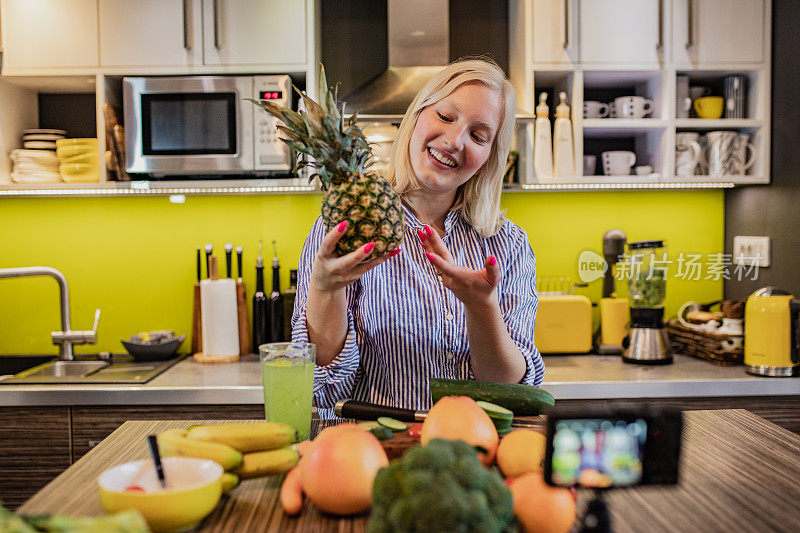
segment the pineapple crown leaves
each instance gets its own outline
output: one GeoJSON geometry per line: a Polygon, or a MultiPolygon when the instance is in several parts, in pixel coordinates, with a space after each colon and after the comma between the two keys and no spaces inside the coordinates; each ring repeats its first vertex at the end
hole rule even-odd
{"type": "Polygon", "coordinates": [[[248,100],[283,123],[278,126],[278,130],[283,134],[282,141],[299,154],[311,156],[315,161],[307,161],[299,155],[292,170],[296,171],[307,166],[318,170],[311,178],[319,177],[324,191],[333,183],[339,183],[355,179],[372,165],[372,150],[362,131],[357,125],[357,113],[345,121],[342,116],[344,105],[340,109],[338,99],[338,85],[333,91],[328,87],[324,69],[321,64],[319,76],[318,91],[319,101],[315,101],[295,87],[303,102],[305,110],[295,111],[268,101],[248,100]]]}

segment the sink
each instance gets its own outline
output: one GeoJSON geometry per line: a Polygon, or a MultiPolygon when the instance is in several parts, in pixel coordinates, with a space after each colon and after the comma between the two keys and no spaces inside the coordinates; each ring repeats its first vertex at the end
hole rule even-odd
{"type": "MultiPolygon", "coordinates": [[[[137,384],[146,383],[181,360],[185,355],[180,355],[171,360],[151,362],[137,362],[130,355],[114,354],[108,361],[85,355],[80,359],[69,361],[56,360],[51,356],[40,358],[27,357],[13,369],[10,361],[6,366],[9,371],[5,372],[0,380],[0,385],[63,384],[137,384]]],[[[0,366],[4,357],[0,356],[0,366]]]]}
{"type": "Polygon", "coordinates": [[[0,356],[0,376],[12,375],[56,359],[55,355],[16,355],[12,356],[0,356]]]}
{"type": "Polygon", "coordinates": [[[25,378],[44,378],[46,377],[81,378],[108,366],[110,363],[103,361],[51,361],[19,373],[16,377],[25,378]]]}

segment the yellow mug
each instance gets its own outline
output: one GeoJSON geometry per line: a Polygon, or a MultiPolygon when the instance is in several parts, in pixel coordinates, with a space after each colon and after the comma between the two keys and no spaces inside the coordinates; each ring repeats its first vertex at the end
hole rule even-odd
{"type": "Polygon", "coordinates": [[[694,104],[694,109],[699,117],[705,119],[718,119],[722,116],[724,108],[724,98],[719,96],[706,96],[695,99],[694,104]]]}

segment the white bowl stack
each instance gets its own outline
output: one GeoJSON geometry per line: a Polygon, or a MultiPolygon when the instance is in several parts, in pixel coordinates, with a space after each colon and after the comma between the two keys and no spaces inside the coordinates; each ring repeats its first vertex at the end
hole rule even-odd
{"type": "Polygon", "coordinates": [[[62,180],[59,170],[59,160],[56,153],[56,141],[66,137],[66,132],[62,130],[46,129],[32,129],[23,131],[22,142],[24,148],[12,150],[10,155],[13,165],[11,176],[13,182],[57,182],[62,180]]]}

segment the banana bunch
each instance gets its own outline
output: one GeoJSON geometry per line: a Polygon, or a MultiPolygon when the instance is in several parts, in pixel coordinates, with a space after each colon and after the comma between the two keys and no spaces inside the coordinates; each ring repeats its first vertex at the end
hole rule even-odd
{"type": "Polygon", "coordinates": [[[225,471],[222,479],[223,489],[226,493],[236,487],[241,479],[284,473],[296,465],[299,459],[299,453],[290,445],[298,441],[298,435],[295,429],[286,424],[274,422],[260,422],[224,425],[200,425],[192,426],[187,429],[172,429],[164,431],[157,436],[160,453],[164,456],[179,456],[200,458],[212,460],[220,464],[225,471]]]}

